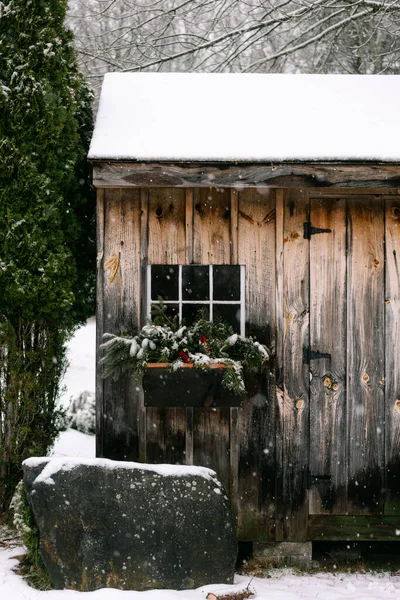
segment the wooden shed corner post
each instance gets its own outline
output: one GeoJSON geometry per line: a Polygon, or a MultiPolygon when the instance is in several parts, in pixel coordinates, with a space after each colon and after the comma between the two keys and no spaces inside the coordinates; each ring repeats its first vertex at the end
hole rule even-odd
{"type": "Polygon", "coordinates": [[[400,246],[400,198],[386,198],[385,207],[386,251],[385,280],[386,284],[385,295],[385,342],[386,346],[385,359],[385,419],[386,467],[386,485],[387,491],[385,501],[384,514],[389,516],[400,515],[400,363],[399,359],[400,337],[400,266],[399,262],[400,246]]]}
{"type": "Polygon", "coordinates": [[[122,189],[112,188],[98,191],[97,233],[98,251],[97,294],[97,368],[96,385],[97,407],[97,436],[96,452],[98,456],[119,460],[138,460],[138,442],[139,436],[137,415],[139,402],[139,388],[133,380],[125,376],[114,382],[110,377],[103,379],[99,368],[100,352],[99,347],[103,340],[103,333],[131,333],[137,331],[140,318],[141,275],[140,270],[140,240],[141,230],[140,207],[140,190],[129,188],[122,189]]]}
{"type": "Polygon", "coordinates": [[[104,230],[104,189],[98,189],[96,194],[97,198],[96,225],[97,259],[96,265],[97,273],[97,287],[96,310],[96,457],[103,457],[103,381],[100,364],[101,355],[100,346],[103,340],[103,288],[104,240],[105,231],[104,230]]]}

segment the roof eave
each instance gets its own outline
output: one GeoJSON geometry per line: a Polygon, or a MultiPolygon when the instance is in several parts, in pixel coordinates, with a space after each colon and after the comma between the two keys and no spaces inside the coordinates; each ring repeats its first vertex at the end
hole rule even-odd
{"type": "Polygon", "coordinates": [[[93,166],[93,183],[96,188],[113,187],[227,187],[231,188],[258,187],[280,188],[297,187],[319,188],[324,187],[351,188],[385,188],[395,189],[400,188],[400,162],[392,161],[361,160],[323,161],[317,159],[305,161],[224,161],[139,161],[124,159],[97,159],[89,159],[93,166]]]}

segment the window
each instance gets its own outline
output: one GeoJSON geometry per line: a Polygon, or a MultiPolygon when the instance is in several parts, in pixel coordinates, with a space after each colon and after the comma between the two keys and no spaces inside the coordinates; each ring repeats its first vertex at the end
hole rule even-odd
{"type": "Polygon", "coordinates": [[[212,320],[219,318],[230,324],[236,333],[245,334],[245,267],[238,265],[149,265],[147,276],[147,312],[150,316],[151,304],[157,302],[160,295],[164,303],[169,306],[171,315],[178,315],[180,321],[184,320],[185,324],[190,325],[196,319],[199,309],[203,309],[205,318],[212,320]]]}

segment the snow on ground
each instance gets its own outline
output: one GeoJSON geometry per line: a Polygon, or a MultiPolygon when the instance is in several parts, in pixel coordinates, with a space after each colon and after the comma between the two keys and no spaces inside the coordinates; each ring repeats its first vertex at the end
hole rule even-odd
{"type": "Polygon", "coordinates": [[[61,403],[68,408],[71,397],[75,397],[85,390],[95,392],[95,341],[96,331],[95,318],[90,318],[85,327],[80,328],[69,342],[67,354],[69,365],[64,378],[63,384],[66,388],[61,397],[61,403]]]}
{"type": "Polygon", "coordinates": [[[57,457],[71,456],[72,457],[83,457],[88,458],[95,457],[95,435],[87,435],[73,429],[69,429],[66,431],[61,433],[55,444],[51,454],[57,457]]]}
{"type": "MultiPolygon", "coordinates": [[[[400,575],[380,574],[336,574],[324,573],[313,575],[296,575],[288,570],[275,570],[269,579],[253,578],[250,584],[257,600],[309,600],[313,599],[326,600],[379,600],[400,599],[400,575]]],[[[30,588],[21,577],[13,571],[18,565],[18,557],[24,552],[20,546],[11,548],[3,547],[0,540],[0,600],[88,600],[205,600],[210,592],[221,595],[244,590],[250,581],[249,577],[238,576],[233,586],[217,584],[187,591],[153,590],[146,592],[125,591],[106,589],[82,593],[69,590],[43,592],[30,588]]],[[[87,389],[94,391],[94,321],[90,320],[86,327],[78,331],[70,343],[70,367],[66,375],[67,393],[71,396],[87,389]]],[[[54,454],[58,456],[93,457],[95,453],[94,448],[94,437],[71,430],[62,433],[54,448],[54,454]]]]}
{"type": "MultiPolygon", "coordinates": [[[[268,579],[254,578],[249,585],[255,593],[254,600],[309,600],[313,599],[326,600],[388,600],[400,597],[400,576],[391,576],[387,574],[325,574],[298,576],[281,570],[274,576],[268,579]]],[[[237,577],[236,585],[210,585],[194,590],[177,591],[169,590],[152,590],[145,592],[125,591],[106,589],[82,593],[69,590],[43,592],[30,588],[20,576],[12,571],[18,566],[18,560],[14,558],[22,553],[20,547],[9,550],[0,548],[0,597],[5,600],[79,600],[138,600],[205,600],[210,592],[221,595],[244,590],[250,582],[249,577],[237,577]]]]}

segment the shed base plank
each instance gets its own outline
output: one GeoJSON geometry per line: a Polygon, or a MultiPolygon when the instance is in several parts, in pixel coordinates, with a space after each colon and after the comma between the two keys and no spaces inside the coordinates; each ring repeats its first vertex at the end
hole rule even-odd
{"type": "Polygon", "coordinates": [[[400,516],[385,516],[371,515],[367,516],[362,515],[350,516],[352,515],[337,516],[320,515],[318,516],[309,516],[308,525],[308,540],[319,541],[329,540],[336,541],[399,541],[399,537],[398,533],[400,524],[400,516]]]}

